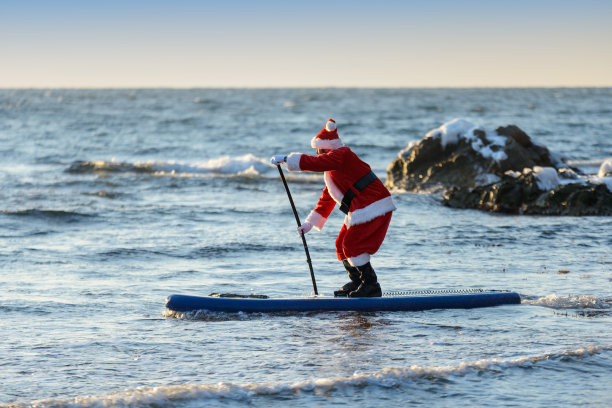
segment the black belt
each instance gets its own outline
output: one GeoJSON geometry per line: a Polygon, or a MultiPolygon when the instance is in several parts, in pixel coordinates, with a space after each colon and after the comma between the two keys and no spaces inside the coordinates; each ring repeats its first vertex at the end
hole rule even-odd
{"type": "Polygon", "coordinates": [[[340,209],[343,213],[348,214],[352,200],[356,195],[354,189],[360,192],[373,182],[378,179],[376,175],[371,171],[368,173],[353,184],[353,188],[350,188],[344,195],[341,204],[340,209]]]}

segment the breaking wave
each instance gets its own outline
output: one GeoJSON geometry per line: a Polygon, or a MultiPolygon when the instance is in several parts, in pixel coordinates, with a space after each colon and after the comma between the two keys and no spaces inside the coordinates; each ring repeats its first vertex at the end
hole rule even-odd
{"type": "Polygon", "coordinates": [[[591,160],[568,160],[567,163],[568,165],[578,167],[584,166],[591,167],[598,167],[602,165],[604,163],[605,159],[593,159],[591,160]]]}
{"type": "Polygon", "coordinates": [[[346,377],[322,378],[292,383],[277,382],[246,384],[220,383],[214,385],[194,384],[153,387],[140,387],[118,391],[104,396],[84,396],[67,399],[48,399],[35,401],[25,404],[11,404],[10,407],[99,407],[103,406],[126,407],[148,407],[171,406],[181,403],[203,403],[215,400],[227,400],[243,402],[249,402],[256,396],[277,396],[289,398],[304,393],[310,393],[318,395],[348,388],[361,388],[370,387],[393,388],[419,379],[433,381],[454,376],[462,376],[470,374],[483,374],[516,368],[533,369],[540,363],[551,360],[565,362],[577,360],[605,351],[612,350],[612,346],[591,346],[583,348],[508,359],[486,359],[470,362],[465,362],[452,366],[425,366],[391,367],[368,373],[357,373],[346,377]]]}
{"type": "Polygon", "coordinates": [[[612,308],[612,299],[602,299],[592,295],[577,295],[559,296],[552,294],[547,296],[534,299],[527,299],[523,298],[522,304],[523,303],[557,309],[596,309],[603,310],[612,308]]]}
{"type": "Polygon", "coordinates": [[[176,161],[150,161],[131,163],[118,161],[114,159],[107,161],[74,161],[66,171],[70,173],[82,174],[99,173],[141,173],[161,176],[194,177],[211,175],[242,176],[275,176],[275,169],[266,160],[257,157],[252,154],[247,154],[242,156],[234,157],[226,156],[196,163],[188,163],[176,161]]]}
{"type": "MultiPolygon", "coordinates": [[[[259,158],[250,153],[245,155],[235,157],[225,156],[198,163],[186,163],[172,160],[168,161],[124,162],[113,159],[109,161],[75,161],[64,171],[74,174],[147,174],[159,177],[193,178],[200,177],[223,177],[227,178],[236,177],[254,179],[270,179],[280,177],[277,169],[269,163],[268,159],[259,158]]],[[[285,172],[286,179],[299,183],[320,183],[322,176],[316,173],[304,173],[285,172]]]]}

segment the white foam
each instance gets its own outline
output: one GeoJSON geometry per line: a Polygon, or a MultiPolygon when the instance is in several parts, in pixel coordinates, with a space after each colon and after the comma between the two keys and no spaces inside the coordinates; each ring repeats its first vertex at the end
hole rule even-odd
{"type": "Polygon", "coordinates": [[[138,166],[145,165],[153,169],[157,175],[166,175],[191,176],[214,173],[214,174],[235,175],[242,175],[259,176],[271,170],[267,160],[258,158],[252,154],[245,154],[247,155],[233,157],[229,156],[225,156],[198,163],[189,164],[189,163],[173,161],[162,162],[158,161],[150,161],[142,163],[137,163],[138,166]]]}
{"type": "Polygon", "coordinates": [[[567,160],[567,164],[576,167],[585,166],[592,167],[599,166],[606,160],[598,159],[594,159],[592,160],[567,160]]]}
{"type": "Polygon", "coordinates": [[[211,175],[216,176],[222,175],[229,176],[277,176],[277,174],[267,160],[259,158],[252,154],[246,154],[241,156],[225,156],[208,160],[203,162],[189,163],[174,160],[164,161],[151,160],[132,163],[119,161],[114,158],[108,161],[102,160],[98,160],[83,162],[80,166],[97,171],[109,171],[140,172],[151,173],[159,176],[192,177],[211,175]]]}
{"type": "Polygon", "coordinates": [[[611,307],[609,303],[604,300],[600,299],[593,295],[579,295],[557,296],[555,293],[547,296],[538,298],[537,300],[529,300],[525,299],[521,302],[528,304],[547,307],[557,309],[582,309],[586,308],[591,309],[608,309],[611,307]]]}
{"type": "Polygon", "coordinates": [[[417,379],[435,380],[452,376],[461,376],[472,373],[481,373],[489,371],[501,371],[514,368],[531,368],[543,361],[570,358],[581,358],[604,351],[612,350],[612,345],[606,346],[590,346],[573,350],[566,350],[536,355],[503,359],[498,358],[464,362],[451,366],[428,366],[390,367],[375,372],[357,373],[347,377],[322,378],[293,383],[280,382],[245,384],[220,383],[212,385],[193,384],[153,387],[141,387],[119,391],[103,396],[85,396],[62,400],[56,399],[39,400],[26,404],[14,404],[15,407],[30,406],[43,407],[66,406],[75,407],[137,407],[170,406],[191,401],[206,405],[206,401],[223,399],[248,402],[255,396],[290,394],[297,394],[305,392],[320,394],[336,389],[374,386],[386,388],[395,387],[417,379]]]}

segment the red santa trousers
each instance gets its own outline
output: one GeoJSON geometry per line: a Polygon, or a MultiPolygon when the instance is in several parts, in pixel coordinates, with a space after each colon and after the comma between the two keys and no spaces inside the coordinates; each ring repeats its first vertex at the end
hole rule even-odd
{"type": "Polygon", "coordinates": [[[367,254],[371,255],[377,252],[381,245],[386,235],[387,230],[391,220],[392,212],[389,212],[368,222],[362,224],[352,225],[349,229],[344,224],[336,240],[336,252],[339,260],[356,257],[360,255],[367,254]]]}

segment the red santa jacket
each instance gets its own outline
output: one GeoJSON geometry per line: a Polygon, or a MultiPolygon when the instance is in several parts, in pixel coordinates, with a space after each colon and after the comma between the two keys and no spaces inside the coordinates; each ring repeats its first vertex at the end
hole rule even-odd
{"type": "MultiPolygon", "coordinates": [[[[287,169],[293,171],[324,172],[325,188],[315,208],[305,220],[320,231],[337,202],[340,205],[345,194],[354,184],[371,170],[370,166],[361,159],[347,147],[341,147],[317,156],[312,156],[299,153],[291,153],[287,158],[287,169]]],[[[377,179],[360,192],[357,192],[351,203],[350,209],[344,221],[348,229],[351,225],[362,224],[396,209],[389,192],[380,180],[377,179]]]]}

